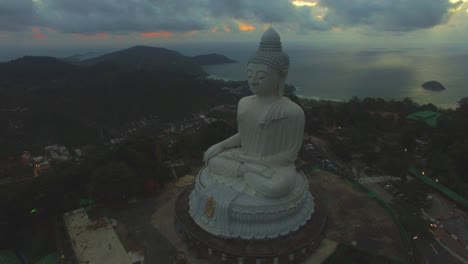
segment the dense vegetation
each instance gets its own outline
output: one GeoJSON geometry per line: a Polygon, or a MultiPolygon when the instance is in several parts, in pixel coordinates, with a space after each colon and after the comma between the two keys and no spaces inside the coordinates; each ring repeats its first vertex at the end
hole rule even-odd
{"type": "Polygon", "coordinates": [[[208,108],[212,105],[230,101],[226,93],[221,91],[219,81],[199,79],[182,71],[177,73],[161,71],[138,70],[117,66],[113,64],[99,64],[85,67],[75,66],[53,58],[29,57],[0,65],[0,127],[0,159],[13,155],[18,155],[24,150],[39,151],[45,146],[58,143],[73,147],[97,143],[101,138],[103,130],[112,132],[110,136],[119,134],[127,123],[144,117],[157,115],[162,121],[176,121],[189,114],[208,108]]]}
{"type": "Polygon", "coordinates": [[[433,105],[419,105],[408,98],[401,101],[388,101],[378,98],[368,98],[362,99],[354,98],[348,102],[342,103],[309,101],[305,104],[307,117],[306,130],[328,140],[331,150],[341,159],[365,170],[372,174],[377,171],[381,174],[391,175],[405,178],[408,168],[412,166],[416,167],[431,177],[462,195],[466,195],[466,189],[468,185],[468,134],[468,105],[462,105],[456,109],[440,109],[433,105]],[[406,117],[411,113],[427,110],[441,113],[436,126],[432,127],[421,121],[410,120],[406,117]]]}

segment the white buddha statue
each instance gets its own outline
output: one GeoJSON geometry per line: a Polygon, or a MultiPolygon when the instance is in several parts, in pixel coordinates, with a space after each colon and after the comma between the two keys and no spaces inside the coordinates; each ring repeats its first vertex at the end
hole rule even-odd
{"type": "Polygon", "coordinates": [[[195,187],[190,196],[190,213],[195,222],[204,229],[212,234],[224,237],[253,238],[273,238],[295,231],[310,218],[314,208],[313,199],[308,189],[308,183],[303,174],[298,172],[294,164],[303,140],[304,126],[304,112],[298,105],[282,95],[289,66],[289,58],[282,50],[279,34],[271,27],[263,34],[259,49],[249,61],[247,68],[248,84],[254,95],[245,97],[239,101],[237,114],[238,122],[238,133],[229,138],[210,147],[204,154],[205,167],[201,170],[197,178],[195,187]]]}

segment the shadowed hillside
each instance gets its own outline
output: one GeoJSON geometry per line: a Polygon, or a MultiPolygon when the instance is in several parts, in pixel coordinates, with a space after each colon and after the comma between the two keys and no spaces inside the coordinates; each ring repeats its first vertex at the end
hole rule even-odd
{"type": "Polygon", "coordinates": [[[80,62],[81,65],[91,65],[104,62],[127,67],[141,71],[145,71],[164,70],[172,72],[182,72],[190,75],[199,76],[203,76],[207,75],[200,66],[191,59],[175,51],[162,48],[143,46],[135,46],[130,48],[103,55],[98,57],[85,60],[80,62]]]}
{"type": "Polygon", "coordinates": [[[123,51],[111,53],[88,61],[84,64],[76,65],[51,57],[26,57],[0,64],[0,144],[2,148],[0,155],[10,155],[26,150],[39,149],[45,145],[59,143],[75,146],[94,143],[102,139],[102,130],[123,130],[123,125],[146,116],[157,116],[164,121],[174,121],[212,105],[232,100],[220,89],[222,84],[218,81],[199,79],[204,72],[188,58],[174,51],[163,49],[137,46],[123,51]],[[144,58],[138,65],[139,58],[144,58]]]}

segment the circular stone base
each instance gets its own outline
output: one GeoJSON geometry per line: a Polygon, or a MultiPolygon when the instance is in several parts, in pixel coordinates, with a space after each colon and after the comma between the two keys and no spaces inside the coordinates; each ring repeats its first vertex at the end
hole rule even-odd
{"type": "Polygon", "coordinates": [[[248,264],[249,263],[261,264],[270,263],[297,263],[304,259],[318,247],[323,238],[323,231],[325,227],[327,218],[327,209],[324,202],[324,196],[323,191],[314,188],[310,188],[311,192],[314,196],[315,210],[310,220],[298,230],[287,235],[272,239],[253,240],[220,238],[209,233],[204,230],[195,223],[189,214],[189,196],[194,187],[192,184],[182,192],[176,200],[175,215],[176,228],[185,236],[187,243],[196,249],[199,257],[204,258],[212,257],[216,259],[220,259],[228,263],[248,264]]]}

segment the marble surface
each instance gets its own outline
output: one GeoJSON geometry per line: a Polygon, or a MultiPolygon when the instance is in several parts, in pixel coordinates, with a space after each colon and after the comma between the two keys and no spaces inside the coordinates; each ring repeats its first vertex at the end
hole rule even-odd
{"type": "Polygon", "coordinates": [[[289,58],[282,50],[279,34],[271,27],[262,36],[259,48],[247,65],[248,84],[254,95],[242,98],[239,102],[237,111],[238,133],[229,138],[210,147],[204,154],[206,165],[200,172],[196,180],[196,187],[190,196],[190,213],[196,223],[209,232],[218,236],[251,239],[273,238],[287,234],[296,230],[310,218],[314,211],[313,195],[309,192],[307,179],[296,168],[294,164],[303,141],[305,116],[302,108],[283,95],[289,64],[289,58]]]}

